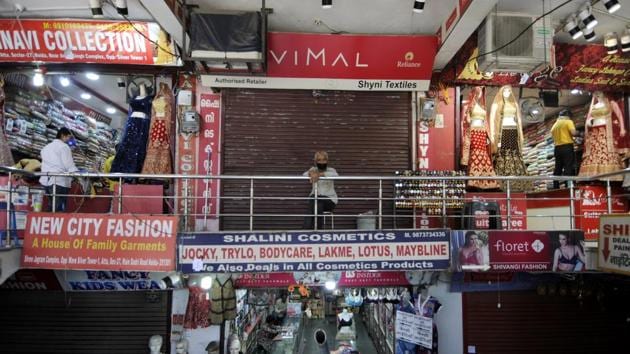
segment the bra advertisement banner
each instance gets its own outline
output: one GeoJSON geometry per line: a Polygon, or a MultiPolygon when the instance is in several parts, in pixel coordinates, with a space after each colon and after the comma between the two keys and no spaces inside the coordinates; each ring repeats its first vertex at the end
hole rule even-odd
{"type": "Polygon", "coordinates": [[[243,288],[268,288],[272,287],[283,288],[295,284],[303,284],[307,286],[319,286],[324,287],[326,282],[331,280],[335,281],[337,286],[342,287],[363,287],[386,286],[399,286],[418,285],[420,277],[417,271],[404,271],[381,272],[359,271],[329,272],[324,271],[320,272],[268,273],[249,273],[241,274],[236,281],[236,287],[243,288]]]}
{"type": "Polygon", "coordinates": [[[463,231],[451,231],[452,241],[453,267],[459,271],[483,271],[524,272],[578,272],[585,271],[587,262],[584,246],[584,231],[505,231],[465,230],[463,231]]]}

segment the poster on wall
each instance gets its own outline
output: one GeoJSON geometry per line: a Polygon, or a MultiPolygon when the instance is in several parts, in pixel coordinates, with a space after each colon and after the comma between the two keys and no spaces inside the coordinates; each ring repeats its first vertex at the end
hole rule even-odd
{"type": "Polygon", "coordinates": [[[599,230],[598,266],[600,270],[604,271],[630,275],[630,215],[625,214],[623,215],[603,215],[600,217],[599,230]]]}
{"type": "Polygon", "coordinates": [[[174,43],[157,23],[130,21],[99,21],[75,19],[11,19],[0,19],[0,62],[26,62],[69,63],[128,64],[143,65],[179,65],[174,43]]]}
{"type": "Polygon", "coordinates": [[[449,268],[449,231],[440,229],[407,231],[395,230],[381,230],[341,231],[330,233],[323,233],[308,231],[282,232],[207,233],[179,234],[179,261],[183,272],[228,272],[235,273],[268,272],[333,271],[371,270],[376,271],[419,270],[441,270],[449,268]]]}
{"type": "Polygon", "coordinates": [[[560,231],[509,231],[487,230],[460,230],[452,232],[451,252],[453,256],[452,266],[459,271],[500,271],[519,272],[523,271],[532,272],[542,271],[565,272],[578,272],[585,271],[587,262],[584,247],[584,233],[578,230],[560,231]]]}
{"type": "MultiPolygon", "coordinates": [[[[581,186],[577,191],[576,216],[575,220],[576,228],[583,230],[585,234],[585,241],[597,241],[599,238],[599,219],[601,215],[608,213],[608,204],[607,191],[605,186],[592,185],[590,186],[581,186]]],[[[611,200],[612,213],[624,213],[628,211],[628,200],[622,197],[623,191],[617,189],[613,189],[613,196],[611,200]]]]}
{"type": "MultiPolygon", "coordinates": [[[[510,204],[510,230],[523,230],[527,229],[527,195],[524,193],[511,193],[510,204]]],[[[501,229],[506,230],[508,229],[507,207],[507,193],[466,193],[466,202],[472,201],[471,202],[477,201],[482,202],[495,202],[498,204],[501,218],[501,229]]],[[[489,219],[490,215],[487,213],[477,213],[474,215],[475,227],[479,229],[488,228],[490,224],[489,219]]]]}
{"type": "Polygon", "coordinates": [[[175,269],[175,249],[177,233],[177,218],[173,216],[151,216],[145,215],[141,218],[131,215],[66,214],[58,213],[30,213],[27,218],[21,264],[25,268],[38,268],[80,270],[117,270],[124,269],[130,271],[171,271],[175,269]]]}

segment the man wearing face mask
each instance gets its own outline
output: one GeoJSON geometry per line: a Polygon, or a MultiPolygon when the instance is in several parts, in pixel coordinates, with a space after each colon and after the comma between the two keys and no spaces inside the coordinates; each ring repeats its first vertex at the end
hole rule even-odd
{"type": "MultiPolygon", "coordinates": [[[[318,228],[322,228],[323,220],[321,216],[324,212],[332,212],[338,202],[338,198],[334,188],[334,180],[320,180],[320,177],[334,177],[339,175],[334,168],[328,166],[328,153],[324,151],[317,151],[314,156],[315,165],[302,174],[308,176],[311,184],[313,185],[312,190],[310,195],[308,213],[315,214],[315,185],[317,185],[317,204],[318,228]]],[[[314,216],[307,216],[304,220],[303,229],[313,229],[314,225],[314,216]]]]}
{"type": "MultiPolygon", "coordinates": [[[[74,141],[71,131],[67,128],[63,127],[57,132],[56,139],[44,147],[40,153],[42,161],[41,168],[41,173],[55,173],[74,172],[78,171],[73,159],[71,150],[69,144],[74,141]]],[[[52,210],[51,209],[53,189],[55,189],[56,194],[54,211],[65,211],[67,196],[69,192],[72,179],[71,177],[42,176],[39,181],[46,188],[46,193],[49,197],[48,211],[52,210]]]]}

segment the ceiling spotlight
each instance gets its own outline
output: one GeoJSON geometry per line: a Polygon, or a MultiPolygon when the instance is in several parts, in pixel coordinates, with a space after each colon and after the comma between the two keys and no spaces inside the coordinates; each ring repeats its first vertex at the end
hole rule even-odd
{"type": "Polygon", "coordinates": [[[116,113],[116,109],[112,107],[107,107],[106,110],[107,113],[110,114],[114,114],[116,113]]]}
{"type": "Polygon", "coordinates": [[[325,282],[325,288],[328,290],[332,290],[336,289],[336,282],[333,280],[329,280],[325,282]]]}
{"type": "Polygon", "coordinates": [[[70,85],[70,81],[67,77],[63,76],[59,78],[59,83],[64,87],[66,87],[70,85]]]}
{"type": "Polygon", "coordinates": [[[322,8],[327,9],[333,8],[332,7],[332,0],[322,0],[322,8]]]}
{"type": "Polygon", "coordinates": [[[87,78],[94,81],[99,79],[100,76],[98,74],[90,72],[89,72],[85,74],[86,78],[87,78]]]}
{"type": "Polygon", "coordinates": [[[610,13],[611,14],[615,12],[621,8],[621,6],[617,0],[603,0],[605,6],[609,14],[610,13]]]}
{"type": "Polygon", "coordinates": [[[32,82],[33,86],[38,87],[40,87],[44,85],[45,78],[44,75],[43,70],[39,68],[36,68],[34,71],[34,76],[33,74],[32,82]]]}
{"type": "Polygon", "coordinates": [[[211,276],[203,276],[201,279],[200,284],[200,288],[205,289],[203,290],[208,290],[212,287],[213,279],[211,276]]]}
{"type": "Polygon", "coordinates": [[[584,29],[583,34],[586,41],[589,42],[593,41],[596,37],[596,35],[593,29],[584,29]]]}
{"type": "Polygon", "coordinates": [[[83,92],[85,93],[81,93],[80,96],[82,99],[87,100],[91,99],[91,94],[87,93],[83,92]]]}
{"type": "Polygon", "coordinates": [[[584,25],[587,29],[591,29],[597,25],[598,23],[597,19],[593,16],[591,9],[591,7],[588,3],[579,13],[578,16],[584,25]]]}
{"type": "Polygon", "coordinates": [[[128,15],[127,1],[125,0],[115,0],[114,2],[114,6],[115,6],[118,13],[118,14],[126,16],[127,15],[128,15]]]}
{"type": "Polygon", "coordinates": [[[570,34],[573,40],[575,40],[579,38],[583,33],[581,29],[579,27],[574,17],[571,17],[567,22],[564,27],[564,30],[570,34]]]}
{"type": "Polygon", "coordinates": [[[101,0],[90,0],[90,2],[89,3],[93,19],[94,18],[102,18],[104,17],[103,13],[102,4],[101,0]]]}
{"type": "Polygon", "coordinates": [[[581,94],[581,90],[577,89],[573,89],[569,92],[573,95],[577,95],[581,94]]]}
{"type": "Polygon", "coordinates": [[[616,53],[617,51],[617,46],[618,42],[616,33],[612,32],[605,34],[604,41],[604,45],[607,50],[607,53],[611,55],[616,53]]]}
{"type": "Polygon", "coordinates": [[[425,0],[415,0],[414,2],[413,11],[417,13],[422,13],[424,9],[425,4],[425,0]]]}

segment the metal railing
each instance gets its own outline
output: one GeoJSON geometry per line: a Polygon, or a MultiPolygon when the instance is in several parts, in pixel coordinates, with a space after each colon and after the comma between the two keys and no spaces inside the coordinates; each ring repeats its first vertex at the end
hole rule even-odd
{"type": "MultiPolygon", "coordinates": [[[[125,212],[124,199],[158,200],[169,205],[169,214],[180,216],[180,231],[195,232],[189,221],[192,218],[201,218],[206,226],[209,218],[220,221],[231,217],[247,218],[248,231],[254,230],[254,218],[297,218],[314,217],[314,230],[319,230],[317,208],[318,198],[315,198],[314,213],[254,213],[255,206],[263,201],[267,203],[300,203],[305,210],[309,195],[299,196],[281,195],[259,196],[256,189],[258,184],[274,181],[294,182],[308,185],[308,177],[300,176],[262,176],[228,175],[211,176],[203,175],[148,174],[56,173],[29,173],[18,169],[0,167],[0,173],[6,175],[6,184],[0,187],[0,193],[3,197],[5,210],[4,245],[9,246],[15,245],[17,227],[15,220],[16,206],[12,204],[18,183],[16,178],[47,176],[54,177],[71,177],[94,183],[102,181],[106,178],[117,181],[117,197],[108,194],[92,196],[71,193],[63,196],[78,198],[108,198],[117,206],[106,211],[110,213],[114,210],[125,212]],[[224,182],[231,181],[240,181],[248,186],[247,195],[236,195],[224,194],[214,197],[223,203],[247,201],[246,212],[224,213],[218,208],[216,214],[210,216],[206,210],[196,213],[189,207],[201,198],[208,202],[208,190],[209,182],[215,180],[224,182]],[[124,182],[130,180],[155,180],[166,182],[171,186],[181,182],[182,196],[175,194],[153,196],[123,195],[124,182]],[[205,190],[193,196],[189,192],[192,185],[200,179],[205,186],[205,190]]],[[[505,203],[506,229],[510,230],[515,217],[512,206],[523,199],[515,194],[511,185],[517,181],[566,182],[568,195],[559,197],[540,196],[536,197],[534,192],[525,197],[526,201],[538,200],[550,202],[556,200],[568,205],[568,211],[557,214],[546,212],[539,214],[526,213],[517,217],[534,218],[553,218],[568,218],[568,227],[575,228],[577,218],[582,217],[576,214],[576,190],[579,184],[601,180],[606,191],[605,197],[608,214],[613,211],[613,199],[628,199],[626,192],[615,193],[611,179],[630,173],[630,168],[621,171],[590,177],[530,176],[515,177],[511,176],[483,177],[453,176],[442,177],[434,176],[354,176],[322,177],[336,182],[338,187],[349,181],[360,181],[366,185],[376,186],[376,193],[370,196],[358,197],[349,197],[339,196],[339,205],[356,202],[369,203],[376,212],[373,216],[376,220],[376,227],[382,229],[385,224],[398,228],[418,228],[417,222],[419,218],[427,218],[437,223],[437,227],[449,227],[455,220],[473,216],[447,208],[447,201],[453,202],[453,198],[448,199],[447,192],[449,182],[475,179],[505,181],[506,188],[504,198],[494,197],[494,201],[505,203]],[[395,202],[402,200],[395,195],[393,185],[396,181],[421,182],[430,182],[442,189],[441,198],[415,198],[414,202],[429,201],[439,206],[439,212],[428,215],[422,215],[422,208],[413,207],[405,212],[395,207],[395,202]],[[400,219],[406,220],[401,227],[396,222],[400,219]]],[[[365,217],[359,213],[339,214],[335,213],[335,219],[365,217]]],[[[51,205],[55,205],[56,199],[62,196],[53,187],[53,194],[48,196],[51,205]]],[[[108,185],[104,182],[104,189],[108,185]]]]}

